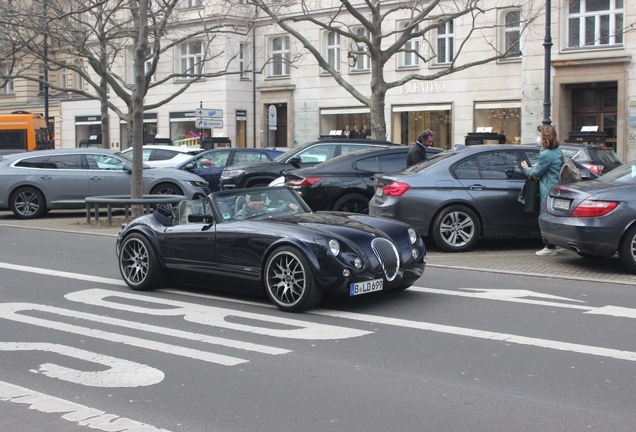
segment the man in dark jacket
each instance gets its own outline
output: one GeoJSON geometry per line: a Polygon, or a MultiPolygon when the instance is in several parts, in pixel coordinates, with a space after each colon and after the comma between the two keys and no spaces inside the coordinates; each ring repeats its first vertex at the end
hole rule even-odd
{"type": "Polygon", "coordinates": [[[426,148],[433,145],[434,137],[434,132],[430,130],[426,130],[420,134],[415,144],[412,146],[407,155],[407,167],[411,166],[424,161],[427,160],[426,148]]]}

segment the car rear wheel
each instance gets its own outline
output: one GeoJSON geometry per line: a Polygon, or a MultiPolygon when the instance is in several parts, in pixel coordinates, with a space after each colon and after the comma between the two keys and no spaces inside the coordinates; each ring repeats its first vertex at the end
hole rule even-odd
{"type": "Polygon", "coordinates": [[[150,193],[153,194],[157,194],[178,195],[183,195],[182,189],[175,185],[170,183],[161,183],[153,188],[150,193]]]}
{"type": "Polygon", "coordinates": [[[348,194],[343,196],[337,200],[333,207],[333,211],[338,211],[368,214],[369,210],[369,199],[365,196],[361,194],[353,193],[355,194],[348,194]]]}
{"type": "Polygon", "coordinates": [[[434,219],[432,235],[435,244],[443,250],[450,252],[458,252],[467,251],[473,248],[478,241],[480,230],[480,222],[475,212],[467,207],[460,205],[453,205],[442,210],[434,219]]]}
{"type": "Polygon", "coordinates": [[[623,266],[627,269],[632,273],[636,274],[636,224],[628,230],[619,247],[618,251],[620,260],[623,266]]]}
{"type": "Polygon", "coordinates": [[[41,217],[46,211],[46,202],[43,194],[37,189],[30,187],[24,187],[17,190],[11,195],[10,202],[10,206],[12,211],[17,218],[24,219],[33,219],[41,217]]]}
{"type": "Polygon", "coordinates": [[[119,270],[126,284],[132,289],[141,291],[159,288],[163,277],[163,272],[159,264],[155,251],[147,238],[140,234],[133,233],[124,239],[119,256],[119,270]]]}
{"type": "Polygon", "coordinates": [[[268,259],[265,268],[265,286],[268,297],[279,309],[289,312],[300,312],[316,306],[322,298],[323,292],[318,286],[308,261],[298,249],[288,246],[284,246],[275,250],[268,259]]]}

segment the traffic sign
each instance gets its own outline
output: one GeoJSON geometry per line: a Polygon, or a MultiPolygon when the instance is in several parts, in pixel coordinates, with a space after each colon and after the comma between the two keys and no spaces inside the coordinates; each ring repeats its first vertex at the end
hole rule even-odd
{"type": "Polygon", "coordinates": [[[223,118],[223,110],[217,109],[197,108],[195,113],[197,118],[223,118]]]}
{"type": "Polygon", "coordinates": [[[203,119],[199,118],[195,120],[195,126],[198,130],[199,129],[223,128],[223,120],[219,120],[203,119]]]}

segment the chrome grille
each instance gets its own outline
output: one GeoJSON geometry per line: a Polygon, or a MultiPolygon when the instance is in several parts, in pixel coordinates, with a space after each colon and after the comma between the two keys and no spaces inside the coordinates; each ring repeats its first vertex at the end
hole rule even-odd
{"type": "Polygon", "coordinates": [[[390,281],[394,280],[398,273],[399,267],[400,266],[399,255],[397,249],[393,244],[393,243],[383,238],[375,238],[371,244],[372,248],[384,271],[386,279],[390,281]]]}

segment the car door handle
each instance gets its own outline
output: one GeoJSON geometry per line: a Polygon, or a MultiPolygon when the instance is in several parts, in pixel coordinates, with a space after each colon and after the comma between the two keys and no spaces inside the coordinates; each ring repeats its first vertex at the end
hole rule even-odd
{"type": "Polygon", "coordinates": [[[40,176],[41,179],[46,180],[50,180],[52,177],[48,175],[44,176],[40,176]]]}
{"type": "Polygon", "coordinates": [[[468,188],[468,189],[473,190],[480,190],[485,189],[487,188],[483,185],[477,184],[473,185],[469,185],[468,188]]]}
{"type": "Polygon", "coordinates": [[[101,180],[102,178],[103,177],[95,176],[91,176],[90,179],[93,180],[101,180]]]}

